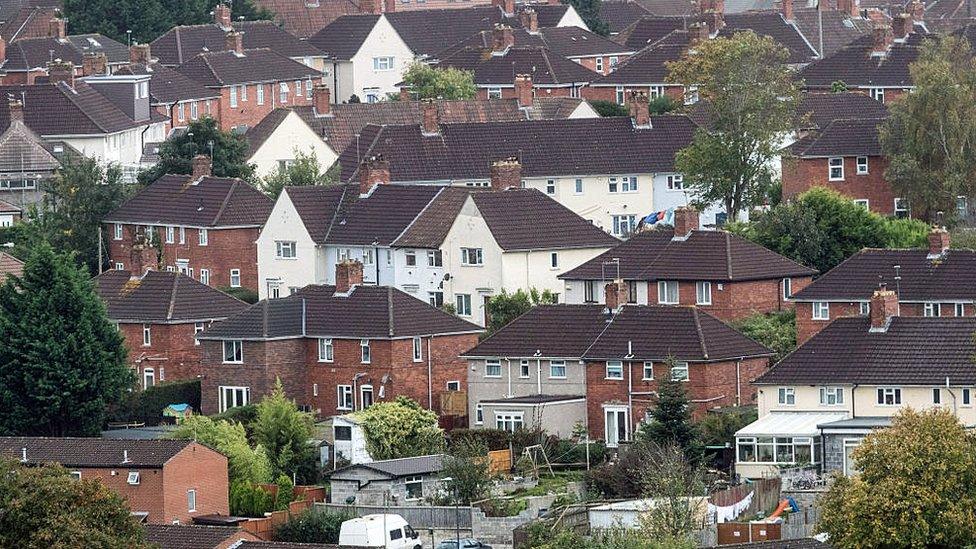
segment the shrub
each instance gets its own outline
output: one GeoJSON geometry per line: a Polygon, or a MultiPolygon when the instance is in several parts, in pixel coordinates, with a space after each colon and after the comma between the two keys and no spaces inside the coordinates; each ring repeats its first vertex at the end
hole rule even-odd
{"type": "Polygon", "coordinates": [[[507,431],[490,428],[484,429],[455,429],[450,432],[449,437],[449,443],[451,447],[466,441],[475,442],[480,442],[486,446],[490,451],[494,451],[508,449],[511,441],[511,434],[507,431]]]}
{"type": "Polygon", "coordinates": [[[599,115],[603,117],[629,116],[629,110],[626,106],[620,105],[612,101],[594,100],[589,102],[590,104],[599,115]]]}
{"type": "Polygon", "coordinates": [[[681,105],[674,99],[666,94],[655,98],[649,101],[649,112],[653,115],[662,115],[676,110],[681,105]]]}
{"type": "Polygon", "coordinates": [[[279,511],[287,509],[289,504],[294,500],[294,484],[287,475],[281,474],[276,480],[276,484],[278,488],[274,503],[274,510],[279,511]]]}
{"type": "Polygon", "coordinates": [[[795,310],[790,310],[765,314],[759,313],[733,323],[734,327],[745,335],[757,341],[775,352],[774,361],[779,361],[796,348],[796,317],[795,310]]]}
{"type": "Polygon", "coordinates": [[[338,543],[341,524],[345,521],[354,518],[351,514],[343,512],[339,513],[322,512],[311,509],[299,514],[277,528],[275,534],[275,541],[302,543],[317,543],[334,544],[338,543]]]}
{"type": "Polygon", "coordinates": [[[258,303],[259,297],[257,292],[243,287],[220,287],[219,290],[240,300],[250,304],[258,303]]]}
{"type": "Polygon", "coordinates": [[[150,426],[159,425],[163,420],[162,411],[167,405],[184,403],[189,404],[197,414],[200,409],[200,380],[187,380],[161,383],[142,391],[132,391],[112,414],[110,422],[143,423],[150,426]]]}
{"type": "Polygon", "coordinates": [[[241,481],[231,483],[230,494],[230,512],[232,515],[248,517],[263,517],[267,512],[271,512],[275,507],[275,503],[271,492],[259,486],[254,485],[241,481]]]}

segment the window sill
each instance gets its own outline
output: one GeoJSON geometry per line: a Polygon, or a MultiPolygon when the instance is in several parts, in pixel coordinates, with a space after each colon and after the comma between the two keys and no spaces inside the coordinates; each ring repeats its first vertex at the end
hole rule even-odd
{"type": "Polygon", "coordinates": [[[277,257],[274,259],[279,260],[290,261],[294,261],[298,259],[297,257],[277,257]]]}
{"type": "Polygon", "coordinates": [[[243,361],[223,361],[222,364],[241,365],[245,364],[244,363],[243,361]]]}
{"type": "Polygon", "coordinates": [[[491,375],[485,374],[484,377],[490,379],[499,379],[503,376],[499,375],[491,375]]]}
{"type": "Polygon", "coordinates": [[[604,379],[606,380],[619,381],[623,381],[623,377],[605,377],[604,379]]]}

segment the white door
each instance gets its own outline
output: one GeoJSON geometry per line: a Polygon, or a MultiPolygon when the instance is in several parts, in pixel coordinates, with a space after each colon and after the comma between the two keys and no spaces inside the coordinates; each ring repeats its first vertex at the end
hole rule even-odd
{"type": "Polygon", "coordinates": [[[844,475],[848,476],[853,475],[858,473],[852,455],[853,451],[860,445],[862,439],[843,439],[844,461],[844,475]]]}
{"type": "Polygon", "coordinates": [[[607,447],[617,447],[620,442],[628,441],[629,428],[628,413],[626,407],[619,407],[609,408],[605,408],[605,440],[607,447]]]}

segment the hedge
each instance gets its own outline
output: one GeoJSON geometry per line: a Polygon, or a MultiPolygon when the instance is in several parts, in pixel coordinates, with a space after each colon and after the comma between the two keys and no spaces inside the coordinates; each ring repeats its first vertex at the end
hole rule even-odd
{"type": "Polygon", "coordinates": [[[111,415],[109,421],[123,423],[143,423],[148,426],[155,426],[163,422],[162,412],[165,407],[171,404],[185,403],[190,405],[195,413],[199,413],[201,398],[200,380],[188,380],[161,383],[142,391],[132,391],[111,415]]]}

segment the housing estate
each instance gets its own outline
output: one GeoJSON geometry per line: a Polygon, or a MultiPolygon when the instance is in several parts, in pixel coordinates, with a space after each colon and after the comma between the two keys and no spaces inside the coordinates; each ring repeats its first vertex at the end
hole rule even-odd
{"type": "Polygon", "coordinates": [[[206,446],[190,440],[119,440],[94,438],[21,437],[0,437],[0,456],[30,466],[52,463],[60,464],[78,479],[97,479],[126,500],[133,514],[152,524],[190,523],[194,517],[213,514],[227,515],[229,511],[227,461],[224,455],[206,446]]]}
{"type": "Polygon", "coordinates": [[[46,35],[15,40],[3,35],[9,41],[0,41],[4,45],[0,50],[0,65],[4,72],[2,80],[4,85],[23,84],[33,84],[44,79],[47,75],[48,64],[56,60],[70,66],[72,74],[76,76],[88,76],[96,74],[110,75],[129,61],[127,46],[100,34],[67,35],[66,30],[66,21],[61,17],[53,17],[48,22],[48,31],[46,35]]]}

